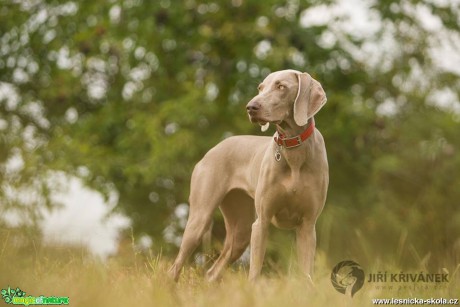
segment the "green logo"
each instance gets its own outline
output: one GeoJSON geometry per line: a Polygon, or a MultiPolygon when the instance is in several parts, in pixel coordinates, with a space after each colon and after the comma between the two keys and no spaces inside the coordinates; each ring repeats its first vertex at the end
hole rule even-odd
{"type": "Polygon", "coordinates": [[[69,305],[69,297],[54,297],[56,296],[47,297],[42,295],[37,297],[29,295],[30,296],[26,296],[26,292],[22,291],[20,288],[13,289],[9,287],[6,289],[2,289],[1,292],[2,297],[7,304],[22,305],[26,306],[33,305],[69,305]]]}

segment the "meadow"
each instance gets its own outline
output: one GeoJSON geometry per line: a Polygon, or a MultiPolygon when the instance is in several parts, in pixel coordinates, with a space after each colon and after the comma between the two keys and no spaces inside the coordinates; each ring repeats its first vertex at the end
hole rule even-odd
{"type": "MultiPolygon", "coordinates": [[[[242,265],[230,267],[220,282],[207,283],[203,277],[203,267],[189,264],[184,270],[178,283],[171,282],[166,273],[172,260],[160,253],[141,252],[133,246],[125,246],[118,255],[103,261],[90,256],[83,248],[42,244],[35,236],[3,229],[1,233],[0,250],[0,284],[2,289],[19,287],[27,295],[69,297],[69,306],[131,306],[135,304],[145,306],[318,306],[373,306],[372,299],[381,298],[448,298],[460,298],[460,266],[442,269],[449,274],[449,283],[371,283],[367,282],[369,272],[379,273],[383,270],[398,273],[403,270],[396,267],[389,267],[378,262],[366,272],[366,280],[363,287],[351,298],[336,291],[333,287],[330,279],[331,269],[324,251],[319,250],[317,254],[314,284],[309,283],[306,279],[296,274],[295,265],[288,265],[288,270],[283,270],[272,264],[268,264],[263,276],[254,284],[247,281],[247,268],[242,265]]],[[[416,273],[424,271],[422,262],[419,270],[410,271],[416,273]]]]}

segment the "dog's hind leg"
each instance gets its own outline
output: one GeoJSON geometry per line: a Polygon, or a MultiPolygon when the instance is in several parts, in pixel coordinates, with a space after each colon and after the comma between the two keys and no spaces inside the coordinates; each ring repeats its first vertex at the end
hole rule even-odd
{"type": "Polygon", "coordinates": [[[169,270],[169,274],[176,282],[179,278],[180,272],[185,262],[199,245],[204,235],[210,228],[212,224],[212,216],[214,211],[221,202],[224,196],[224,192],[223,187],[217,188],[213,188],[214,176],[203,176],[203,168],[197,166],[194,171],[192,178],[190,200],[190,210],[188,219],[183,236],[179,252],[173,264],[169,270]]]}
{"type": "Polygon", "coordinates": [[[176,282],[179,278],[180,272],[185,262],[194,251],[199,245],[201,241],[203,236],[208,230],[211,226],[213,209],[205,212],[193,209],[193,205],[191,202],[190,212],[183,236],[179,252],[172,266],[169,270],[170,275],[176,282]]]}
{"type": "Polygon", "coordinates": [[[254,200],[242,191],[238,190],[234,190],[229,192],[221,204],[220,209],[224,217],[226,231],[226,235],[223,249],[219,257],[214,264],[208,271],[206,275],[209,281],[213,281],[219,278],[224,268],[228,265],[236,261],[243,253],[247,247],[250,241],[252,225],[255,219],[254,200]]]}

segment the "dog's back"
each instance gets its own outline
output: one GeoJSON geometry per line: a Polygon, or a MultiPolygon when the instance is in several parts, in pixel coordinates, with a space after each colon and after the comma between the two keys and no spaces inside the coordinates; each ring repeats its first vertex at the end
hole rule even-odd
{"type": "Polygon", "coordinates": [[[191,183],[200,182],[202,177],[206,180],[212,180],[206,185],[211,189],[224,189],[228,191],[234,189],[252,186],[255,188],[258,171],[267,148],[274,139],[271,137],[245,135],[241,136],[233,136],[226,139],[219,143],[205,154],[201,161],[198,162],[193,171],[191,183]],[[235,167],[238,165],[247,165],[247,167],[235,167]]]}

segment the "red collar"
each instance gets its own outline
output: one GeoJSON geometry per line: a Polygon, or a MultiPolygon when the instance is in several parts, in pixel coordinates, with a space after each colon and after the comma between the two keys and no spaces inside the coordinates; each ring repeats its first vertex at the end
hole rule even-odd
{"type": "Polygon", "coordinates": [[[277,132],[274,137],[274,140],[277,145],[282,146],[286,148],[291,148],[299,146],[307,139],[313,134],[315,126],[314,119],[312,118],[310,123],[304,132],[303,131],[300,135],[294,136],[296,137],[287,138],[282,134],[278,131],[277,132]]]}

